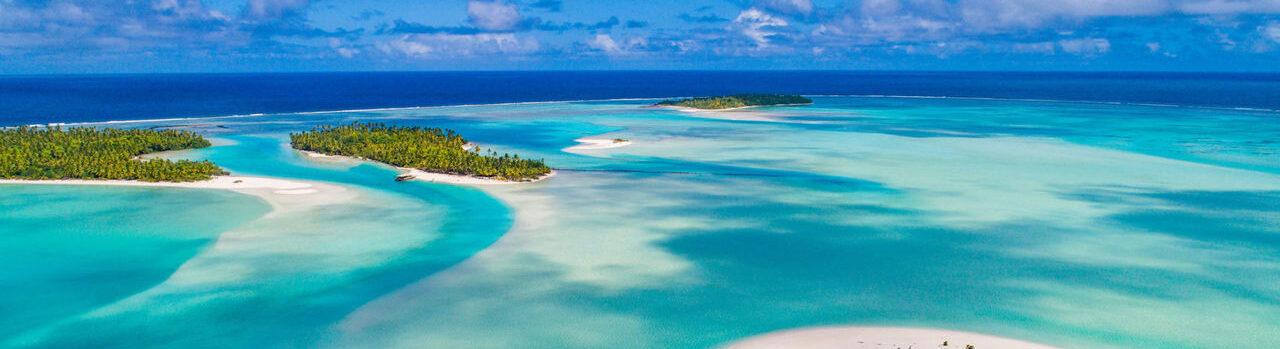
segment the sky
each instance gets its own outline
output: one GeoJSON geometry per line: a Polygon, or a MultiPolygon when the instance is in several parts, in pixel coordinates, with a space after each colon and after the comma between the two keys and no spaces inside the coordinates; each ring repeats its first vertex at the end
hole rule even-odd
{"type": "Polygon", "coordinates": [[[381,0],[0,0],[0,74],[76,73],[365,71],[374,70],[607,70],[612,69],[859,70],[1244,71],[1280,71],[1280,0],[661,0],[639,1],[591,0],[381,0]]]}

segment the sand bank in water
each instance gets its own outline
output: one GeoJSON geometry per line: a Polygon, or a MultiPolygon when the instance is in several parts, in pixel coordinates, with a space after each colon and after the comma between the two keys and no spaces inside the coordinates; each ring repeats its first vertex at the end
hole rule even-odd
{"type": "Polygon", "coordinates": [[[573,140],[581,144],[564,148],[562,151],[573,153],[577,151],[607,149],[627,146],[632,144],[632,142],[628,140],[618,141],[614,139],[594,137],[586,137],[573,140]]]}
{"type": "Polygon", "coordinates": [[[690,116],[694,117],[721,120],[748,121],[789,123],[810,124],[814,124],[825,123],[820,121],[804,120],[793,120],[787,118],[797,116],[792,114],[761,110],[751,110],[754,108],[772,107],[770,106],[752,106],[722,109],[701,109],[685,107],[669,106],[664,106],[660,108],[673,110],[683,112],[690,116]]]}
{"type": "Polygon", "coordinates": [[[730,344],[726,349],[745,349],[788,348],[807,349],[834,348],[849,349],[872,348],[884,349],[889,348],[942,349],[949,348],[964,349],[970,344],[975,349],[1059,349],[1054,347],[1017,340],[974,333],[932,329],[889,327],[819,327],[815,328],[788,330],[768,333],[730,344]]]}
{"type": "Polygon", "coordinates": [[[0,180],[0,184],[78,185],[92,185],[210,189],[230,190],[260,197],[270,203],[276,211],[302,209],[302,208],[348,201],[354,194],[347,191],[341,186],[316,182],[280,179],[276,178],[236,176],[218,176],[210,180],[195,182],[151,182],[120,180],[32,180],[6,179],[0,180]]]}

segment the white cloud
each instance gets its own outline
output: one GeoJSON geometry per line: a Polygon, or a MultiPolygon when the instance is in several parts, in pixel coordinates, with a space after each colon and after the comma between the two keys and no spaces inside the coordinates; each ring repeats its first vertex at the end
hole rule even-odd
{"type": "Polygon", "coordinates": [[[1192,0],[1188,1],[1174,1],[1174,6],[1178,12],[1193,14],[1222,15],[1226,14],[1259,13],[1280,12],[1280,0],[1192,0]]]}
{"type": "Polygon", "coordinates": [[[1011,46],[1011,51],[1017,53],[1031,53],[1052,54],[1056,52],[1056,45],[1052,42],[1035,42],[1031,43],[1016,43],[1011,46]]]}
{"type": "Polygon", "coordinates": [[[1149,42],[1145,44],[1145,45],[1151,53],[1158,54],[1168,57],[1177,57],[1177,54],[1171,52],[1158,42],[1149,42]]]}
{"type": "Polygon", "coordinates": [[[1266,39],[1270,40],[1277,43],[1280,43],[1280,22],[1271,22],[1266,25],[1258,28],[1259,33],[1266,39]]]}
{"type": "Polygon", "coordinates": [[[1104,54],[1110,52],[1111,46],[1110,42],[1106,39],[1098,38],[1083,38],[1081,39],[1070,39],[1058,41],[1058,45],[1061,50],[1066,53],[1090,57],[1104,54]]]}
{"type": "Polygon", "coordinates": [[[624,39],[620,42],[608,34],[597,34],[591,39],[586,41],[588,47],[605,53],[609,55],[623,55],[633,53],[640,49],[646,48],[649,44],[648,40],[643,37],[631,36],[624,39]]]}
{"type": "Polygon", "coordinates": [[[955,6],[964,22],[977,29],[989,30],[1007,28],[1023,28],[1038,27],[1062,21],[1073,22],[1101,17],[1136,17],[1175,14],[1198,15],[1227,15],[1280,12],[1280,0],[1058,0],[1054,1],[1032,0],[1004,0],[1000,1],[978,0],[960,0],[955,6]]]}
{"type": "Polygon", "coordinates": [[[0,0],[0,32],[14,39],[6,45],[35,48],[74,47],[81,49],[92,47],[107,49],[169,47],[190,43],[236,43],[235,28],[232,19],[218,11],[207,8],[201,1],[158,0],[129,2],[69,0],[38,2],[20,2],[0,0]],[[16,38],[24,38],[20,43],[16,38]]]}
{"type": "Polygon", "coordinates": [[[506,31],[514,29],[520,24],[521,18],[516,5],[500,0],[491,2],[485,1],[471,1],[467,3],[467,11],[470,21],[478,28],[490,31],[506,31]]]}
{"type": "Polygon", "coordinates": [[[906,8],[903,3],[897,0],[867,0],[862,2],[860,7],[856,13],[847,13],[820,26],[812,33],[824,42],[838,42],[844,44],[858,45],[905,41],[935,41],[951,39],[958,25],[951,19],[937,17],[933,13],[937,6],[950,6],[945,4],[933,4],[928,1],[911,1],[912,6],[926,3],[925,10],[915,10],[906,8]]]}
{"type": "Polygon", "coordinates": [[[347,58],[351,58],[360,53],[360,50],[352,48],[346,47],[343,45],[342,41],[336,38],[329,38],[329,46],[337,53],[341,56],[347,58]]]}
{"type": "Polygon", "coordinates": [[[772,16],[758,9],[752,8],[741,12],[736,18],[728,29],[736,31],[749,39],[756,44],[757,47],[765,47],[769,46],[770,41],[769,37],[778,33],[769,28],[784,27],[788,25],[786,21],[772,16]]]}
{"type": "MultiPolygon", "coordinates": [[[[839,21],[875,23],[882,27],[896,27],[903,30],[887,30],[882,32],[890,34],[910,31],[911,22],[932,23],[944,23],[957,29],[956,34],[967,34],[1003,32],[1078,24],[1091,19],[1106,17],[1146,17],[1176,14],[1191,15],[1226,15],[1272,13],[1280,13],[1280,0],[1057,0],[1053,1],[1037,0],[958,0],[954,1],[936,0],[862,0],[855,9],[824,24],[830,26],[839,21]]],[[[846,24],[841,27],[847,30],[866,26],[861,24],[851,26],[846,24]]]]}
{"type": "Polygon", "coordinates": [[[588,46],[594,49],[602,51],[609,54],[619,54],[623,52],[620,46],[615,42],[609,34],[597,34],[593,39],[588,41],[588,46]]]}
{"type": "Polygon", "coordinates": [[[1009,28],[1037,27],[1058,21],[1073,21],[1085,18],[1109,16],[1148,16],[1166,13],[1171,7],[1167,0],[1061,0],[1057,1],[1023,0],[990,1],[980,0],[963,0],[959,3],[961,19],[972,28],[982,31],[1009,28]]]}
{"type": "Polygon", "coordinates": [[[434,34],[418,34],[406,35],[394,40],[377,44],[377,47],[385,53],[402,55],[417,58],[439,58],[462,57],[485,55],[521,55],[535,52],[541,47],[537,40],[530,38],[521,38],[511,33],[483,33],[471,35],[436,33],[434,34]]]}

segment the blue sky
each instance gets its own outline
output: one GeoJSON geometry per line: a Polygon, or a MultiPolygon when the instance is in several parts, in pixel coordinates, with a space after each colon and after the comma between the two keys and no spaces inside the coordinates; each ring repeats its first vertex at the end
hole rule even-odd
{"type": "Polygon", "coordinates": [[[420,0],[0,0],[0,73],[220,72],[225,71],[677,69],[814,69],[1280,71],[1280,0],[654,0],[650,1],[568,0],[428,1],[420,0]]]}

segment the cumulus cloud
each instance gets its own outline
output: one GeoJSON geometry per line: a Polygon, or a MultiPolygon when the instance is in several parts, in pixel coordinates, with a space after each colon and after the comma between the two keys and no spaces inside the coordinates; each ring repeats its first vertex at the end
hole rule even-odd
{"type": "Polygon", "coordinates": [[[610,34],[598,34],[586,41],[587,45],[592,49],[603,52],[609,55],[623,55],[636,53],[646,48],[650,44],[646,38],[635,36],[628,37],[621,41],[617,41],[610,34]]]}
{"type": "Polygon", "coordinates": [[[772,36],[779,34],[775,29],[788,26],[786,21],[773,16],[758,9],[752,8],[741,12],[727,29],[738,33],[752,41],[756,46],[761,48],[769,46],[772,36]]]}
{"type": "Polygon", "coordinates": [[[1060,0],[1051,2],[1038,0],[1010,0],[996,1],[974,0],[960,0],[954,5],[965,23],[980,29],[1024,28],[1041,26],[1064,22],[1068,23],[1102,17],[1140,17],[1176,14],[1185,15],[1230,15],[1280,12],[1280,0],[1060,0]]]}
{"type": "Polygon", "coordinates": [[[898,0],[865,0],[858,9],[837,16],[818,26],[812,33],[821,40],[849,45],[863,45],[910,41],[939,41],[955,37],[961,25],[952,15],[954,11],[953,5],[943,0],[916,0],[905,3],[898,0]]]}
{"type": "Polygon", "coordinates": [[[200,0],[113,1],[64,0],[42,1],[0,1],[0,34],[6,34],[11,38],[19,37],[23,39],[5,41],[10,46],[80,48],[89,47],[114,48],[164,46],[200,42],[219,42],[235,36],[235,24],[232,18],[220,12],[206,7],[200,0]]]}
{"type": "MultiPolygon", "coordinates": [[[[1131,46],[1138,50],[1153,39],[1176,42],[1191,40],[1214,42],[1224,50],[1234,50],[1248,33],[1248,23],[1280,13],[1280,0],[999,0],[863,0],[840,12],[823,17],[810,32],[805,43],[826,48],[897,47],[912,52],[936,51],[922,49],[937,43],[976,42],[972,45],[950,45],[991,52],[1066,54],[1095,57],[1110,53],[1114,45],[1131,46]],[[1157,34],[1131,26],[1150,28],[1183,27],[1183,31],[1157,34]],[[1109,37],[1102,37],[1108,33],[1107,28],[1122,28],[1109,37]]],[[[1156,53],[1172,57],[1176,55],[1162,46],[1156,53]]],[[[1271,46],[1254,44],[1254,48],[1271,46]]]]}
{"type": "Polygon", "coordinates": [[[1064,53],[1092,57],[1110,52],[1111,48],[1111,44],[1107,39],[1095,38],[1083,38],[1079,39],[1071,39],[1058,41],[1058,45],[1064,53]]]}
{"type": "Polygon", "coordinates": [[[945,56],[966,53],[984,54],[1057,55],[1055,59],[1175,56],[1184,61],[1247,54],[1273,54],[1280,50],[1280,0],[870,0],[813,2],[809,0],[743,0],[691,2],[665,12],[675,18],[651,18],[646,13],[578,12],[563,10],[563,0],[468,0],[464,10],[432,17],[418,13],[391,13],[376,3],[345,13],[310,14],[317,11],[337,11],[316,0],[239,0],[239,7],[224,13],[205,5],[213,0],[0,0],[0,53],[12,61],[42,61],[28,57],[88,57],[101,52],[178,57],[242,54],[263,57],[314,57],[388,60],[410,58],[540,55],[570,57],[616,55],[724,58],[748,56],[811,54],[828,60],[908,54],[945,56]],[[336,29],[312,21],[358,26],[368,31],[336,29]]]}
{"type": "Polygon", "coordinates": [[[1187,1],[1171,1],[1175,9],[1179,12],[1190,14],[1218,15],[1229,14],[1258,13],[1271,13],[1280,12],[1280,1],[1274,0],[1191,0],[1187,1]]]}
{"type": "Polygon", "coordinates": [[[1266,39],[1276,43],[1280,43],[1280,22],[1271,22],[1266,25],[1258,28],[1259,33],[1266,39]]]}
{"type": "Polygon", "coordinates": [[[507,3],[503,0],[491,1],[469,1],[467,4],[467,14],[471,23],[478,28],[489,31],[509,31],[517,28],[521,21],[521,17],[515,4],[507,3]]]}
{"type": "Polygon", "coordinates": [[[606,34],[597,34],[595,37],[587,42],[590,48],[602,51],[609,54],[621,54],[622,52],[621,46],[615,41],[614,41],[610,35],[606,34]]]}
{"type": "Polygon", "coordinates": [[[334,50],[334,52],[341,56],[345,58],[351,58],[360,53],[359,49],[348,47],[339,39],[335,38],[329,38],[329,47],[334,50]]]}

